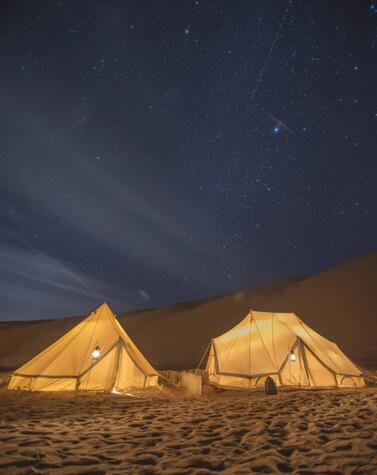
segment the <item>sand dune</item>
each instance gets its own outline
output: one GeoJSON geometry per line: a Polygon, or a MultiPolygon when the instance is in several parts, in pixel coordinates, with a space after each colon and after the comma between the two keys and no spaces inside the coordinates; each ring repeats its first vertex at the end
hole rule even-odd
{"type": "Polygon", "coordinates": [[[194,399],[168,393],[146,394],[140,399],[121,396],[88,394],[77,397],[67,394],[13,392],[0,389],[0,473],[9,474],[116,474],[206,474],[293,473],[307,475],[316,473],[329,474],[377,474],[377,390],[372,388],[357,391],[285,392],[273,397],[227,393],[194,399]]]}
{"type": "Polygon", "coordinates": [[[134,338],[154,365],[159,368],[170,368],[187,369],[196,367],[211,338],[223,333],[243,318],[251,307],[260,310],[293,311],[314,329],[326,337],[337,342],[346,353],[358,363],[373,368],[377,366],[377,252],[348,262],[311,277],[299,280],[286,280],[273,284],[202,302],[196,306],[173,306],[139,314],[121,317],[121,322],[126,326],[130,336],[134,338]]]}
{"type": "MultiPolygon", "coordinates": [[[[148,359],[157,369],[187,369],[196,367],[211,338],[224,332],[240,320],[249,309],[291,311],[295,312],[315,330],[338,343],[347,354],[358,363],[370,368],[377,368],[377,252],[369,255],[357,258],[316,275],[303,279],[287,279],[277,283],[203,301],[176,305],[154,310],[133,312],[120,316],[120,321],[148,359]]],[[[74,326],[83,317],[72,317],[67,319],[35,322],[0,323],[0,368],[15,368],[19,366],[74,326]]]]}
{"type": "MultiPolygon", "coordinates": [[[[262,393],[221,392],[206,386],[202,398],[191,398],[170,388],[134,393],[134,397],[105,394],[35,393],[11,391],[5,389],[9,375],[0,374],[0,474],[128,474],[159,475],[187,474],[202,475],[221,473],[230,475],[255,473],[336,474],[377,474],[377,388],[371,387],[359,390],[305,391],[280,391],[277,396],[266,396],[262,393]]],[[[285,280],[278,283],[204,301],[126,314],[120,317],[128,332],[155,366],[159,368],[189,368],[196,365],[212,336],[222,333],[239,320],[251,308],[296,311],[306,322],[325,335],[337,341],[350,356],[369,366],[377,366],[376,336],[377,254],[372,254],[349,262],[307,279],[285,280]]],[[[83,317],[73,317],[68,319],[33,322],[4,323],[0,325],[0,366],[17,367],[75,325],[83,317]]]]}

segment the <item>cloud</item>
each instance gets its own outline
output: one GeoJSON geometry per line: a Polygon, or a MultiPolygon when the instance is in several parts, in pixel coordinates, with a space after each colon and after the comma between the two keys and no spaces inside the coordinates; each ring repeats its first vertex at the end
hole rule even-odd
{"type": "Polygon", "coordinates": [[[3,305],[0,321],[13,316],[20,318],[27,318],[34,317],[39,308],[41,312],[40,317],[50,317],[61,309],[74,312],[81,301],[81,309],[92,310],[102,302],[106,301],[123,309],[127,302],[118,300],[114,291],[102,282],[97,281],[72,267],[44,253],[23,249],[5,244],[0,242],[0,293],[2,302],[7,301],[6,311],[3,305]],[[32,307],[29,313],[24,314],[28,304],[32,307]]]}
{"type": "MultiPolygon", "coordinates": [[[[105,300],[124,310],[137,306],[140,298],[146,301],[151,297],[141,286],[147,286],[158,299],[172,299],[166,284],[162,292],[155,292],[162,276],[179,284],[182,275],[190,275],[190,284],[200,289],[204,278],[208,282],[222,266],[215,247],[209,244],[209,239],[213,241],[222,233],[213,227],[210,220],[200,219],[202,204],[181,207],[182,200],[171,195],[167,176],[158,173],[151,179],[143,176],[142,182],[151,183],[144,188],[140,186],[140,180],[134,181],[128,175],[137,171],[148,174],[145,164],[138,170],[139,157],[132,149],[120,157],[124,171],[121,177],[113,171],[102,153],[91,154],[76,142],[73,128],[59,127],[43,119],[42,115],[31,115],[31,110],[9,96],[5,107],[9,126],[23,136],[32,137],[32,146],[24,143],[8,144],[12,166],[3,168],[2,179],[5,199],[0,204],[0,211],[4,211],[4,223],[0,227],[0,257],[4,259],[0,279],[10,292],[7,298],[9,308],[15,315],[21,301],[35,301],[39,291],[50,302],[55,295],[56,303],[64,301],[68,309],[80,308],[80,298],[84,307],[105,300]],[[20,297],[17,296],[16,286],[20,285],[20,297]]],[[[92,111],[92,107],[78,107],[73,115],[79,119],[92,111]]],[[[166,303],[161,300],[152,304],[166,303]]]]}
{"type": "Polygon", "coordinates": [[[139,288],[138,293],[143,300],[145,301],[149,301],[150,297],[148,293],[144,290],[139,288]]]}
{"type": "MultiPolygon", "coordinates": [[[[190,274],[199,281],[203,278],[203,260],[212,260],[209,268],[216,268],[218,264],[217,254],[214,248],[195,236],[214,236],[221,234],[207,221],[198,219],[197,210],[187,207],[180,209],[176,204],[177,200],[171,198],[167,189],[156,181],[152,189],[138,190],[130,185],[130,180],[125,186],[111,171],[105,162],[98,160],[79,149],[62,132],[40,118],[29,117],[26,110],[9,107],[18,126],[32,134],[39,147],[48,151],[20,167],[20,172],[12,175],[12,188],[15,188],[24,202],[32,201],[39,209],[39,213],[43,210],[53,216],[59,216],[66,224],[75,228],[75,232],[88,235],[114,249],[125,258],[131,257],[142,265],[156,269],[163,269],[176,276],[181,276],[183,271],[190,274]]],[[[126,157],[122,160],[127,164],[137,162],[137,157],[126,157]]]]}

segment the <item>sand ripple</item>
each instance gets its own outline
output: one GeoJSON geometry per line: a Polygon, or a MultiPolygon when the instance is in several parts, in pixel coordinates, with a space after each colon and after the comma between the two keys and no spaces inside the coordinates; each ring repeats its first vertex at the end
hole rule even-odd
{"type": "Polygon", "coordinates": [[[195,399],[162,394],[142,399],[108,395],[86,395],[76,398],[72,395],[23,393],[0,390],[0,473],[9,474],[155,474],[206,474],[293,473],[307,475],[316,473],[329,474],[377,474],[377,390],[372,388],[358,391],[333,391],[281,393],[277,396],[223,394],[195,399]]]}

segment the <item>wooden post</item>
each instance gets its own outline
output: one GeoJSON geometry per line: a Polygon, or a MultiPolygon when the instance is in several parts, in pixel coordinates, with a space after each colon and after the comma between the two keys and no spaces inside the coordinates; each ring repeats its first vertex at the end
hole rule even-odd
{"type": "Polygon", "coordinates": [[[79,391],[80,382],[80,378],[78,377],[77,376],[75,387],[75,396],[77,396],[79,391]]]}

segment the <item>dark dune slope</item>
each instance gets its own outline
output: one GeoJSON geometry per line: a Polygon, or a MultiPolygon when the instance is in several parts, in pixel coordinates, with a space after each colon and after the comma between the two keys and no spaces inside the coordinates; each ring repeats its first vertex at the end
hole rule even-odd
{"type": "Polygon", "coordinates": [[[377,252],[350,261],[311,277],[299,280],[287,280],[207,301],[196,306],[185,307],[185,305],[173,306],[143,313],[136,316],[121,316],[121,322],[144,350],[146,356],[159,368],[191,368],[196,367],[211,338],[224,332],[239,321],[251,308],[262,310],[289,311],[295,312],[309,325],[324,336],[334,341],[353,359],[360,364],[370,367],[377,367],[377,252]]]}
{"type": "MultiPolygon", "coordinates": [[[[355,361],[367,367],[377,367],[377,252],[366,256],[360,257],[318,274],[301,280],[288,279],[272,284],[203,301],[169,306],[159,309],[133,312],[120,316],[120,320],[126,330],[154,366],[159,369],[178,369],[193,368],[197,366],[211,338],[224,332],[239,321],[250,308],[262,310],[291,311],[296,313],[307,323],[324,336],[334,341],[355,361]]],[[[16,368],[73,327],[83,317],[72,317],[60,320],[30,322],[4,323],[0,324],[0,368],[16,368]]]]}

